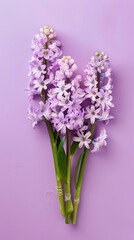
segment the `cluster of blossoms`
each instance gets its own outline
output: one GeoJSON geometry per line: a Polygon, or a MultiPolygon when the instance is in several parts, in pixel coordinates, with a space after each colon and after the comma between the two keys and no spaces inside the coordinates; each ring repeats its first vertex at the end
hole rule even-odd
{"type": "Polygon", "coordinates": [[[61,134],[65,135],[66,131],[66,129],[75,130],[81,127],[82,127],[83,123],[84,115],[84,111],[82,108],[81,103],[83,102],[84,96],[84,90],[80,87],[81,77],[82,76],[78,75],[74,76],[74,72],[76,71],[77,67],[73,60],[70,56],[66,56],[58,60],[58,68],[53,75],[53,79],[51,83],[51,88],[48,90],[46,103],[45,103],[43,112],[46,119],[50,121],[53,125],[56,130],[61,132],[61,134]],[[48,108],[49,110],[49,115],[48,112],[48,108]]]}
{"type": "MultiPolygon", "coordinates": [[[[114,117],[110,115],[110,108],[114,106],[112,102],[112,78],[110,65],[108,56],[103,53],[98,52],[95,57],[91,57],[91,58],[85,70],[85,78],[84,83],[85,97],[89,102],[90,100],[90,105],[85,109],[84,120],[84,125],[85,123],[86,125],[88,120],[92,126],[94,123],[95,125],[96,121],[103,121],[108,123],[108,121],[114,117]]],[[[80,142],[79,147],[82,147],[83,145],[87,148],[89,148],[91,141],[90,139],[91,135],[88,130],[88,127],[84,126],[86,127],[82,129],[77,132],[78,137],[74,137],[74,141],[76,141],[80,142]]],[[[107,130],[103,129],[100,134],[101,135],[92,141],[93,147],[92,152],[94,152],[98,151],[101,146],[106,145],[106,140],[107,136],[106,131],[107,130]]]]}
{"type": "Polygon", "coordinates": [[[57,60],[61,55],[62,54],[61,47],[61,43],[57,40],[55,39],[56,35],[54,30],[50,27],[48,26],[44,26],[46,27],[41,28],[39,34],[35,35],[35,37],[32,41],[32,46],[31,44],[32,52],[32,57],[29,63],[30,72],[29,73],[29,79],[30,77],[28,90],[29,92],[29,96],[32,98],[37,95],[40,95],[42,91],[47,89],[50,82],[49,74],[55,66],[57,60]]]}
{"type": "Polygon", "coordinates": [[[113,107],[112,98],[112,81],[111,70],[108,56],[106,54],[98,52],[95,57],[91,58],[85,70],[84,87],[81,86],[82,79],[81,75],[76,75],[77,66],[74,61],[70,56],[65,56],[61,57],[62,52],[60,42],[56,39],[56,35],[54,31],[51,27],[45,27],[40,30],[40,34],[36,35],[32,43],[33,56],[30,62],[30,80],[28,89],[32,98],[37,95],[40,96],[39,100],[39,109],[34,109],[30,104],[28,111],[28,116],[32,121],[33,127],[41,121],[46,119],[51,122],[52,125],[55,130],[65,136],[67,129],[73,130],[73,140],[79,143],[80,148],[84,147],[89,148],[92,142],[93,147],[92,152],[98,151],[101,146],[106,145],[106,139],[107,137],[105,128],[102,130],[100,136],[91,140],[90,127],[98,121],[108,122],[112,117],[110,114],[110,108],[113,107]],[[88,106],[85,108],[85,102],[88,102],[88,106]]]}

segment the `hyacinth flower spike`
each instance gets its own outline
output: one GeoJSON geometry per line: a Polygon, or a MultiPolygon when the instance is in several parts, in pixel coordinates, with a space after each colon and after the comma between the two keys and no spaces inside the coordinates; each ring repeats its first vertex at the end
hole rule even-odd
{"type": "Polygon", "coordinates": [[[102,121],[107,121],[113,117],[109,115],[110,111],[110,108],[114,106],[112,102],[112,95],[111,97],[112,89],[112,78],[110,65],[108,56],[103,53],[98,52],[95,57],[92,57],[87,66],[85,70],[85,91],[86,93],[85,97],[91,101],[91,106],[86,108],[85,115],[85,124],[91,127],[83,129],[86,131],[80,130],[76,133],[78,137],[74,137],[74,141],[79,142],[79,147],[85,146],[78,160],[76,167],[75,176],[74,181],[75,179],[75,186],[76,190],[74,200],[74,209],[73,213],[72,222],[74,225],[76,222],[77,216],[81,190],[82,184],[86,163],[90,149],[92,153],[99,151],[100,147],[107,145],[106,140],[107,136],[105,128],[102,129],[99,137],[94,138],[94,134],[96,126],[97,126],[97,122],[102,121]],[[103,79],[111,85],[107,88],[105,84],[103,79]],[[97,92],[91,91],[91,90],[97,88],[97,92]],[[88,133],[89,138],[85,137],[88,133]],[[103,117],[105,114],[106,118],[103,117]],[[78,170],[78,165],[79,167],[79,173],[78,170]],[[89,92],[91,93],[89,97],[89,92]]]}
{"type": "Polygon", "coordinates": [[[64,217],[65,215],[65,211],[63,193],[62,182],[60,174],[59,165],[58,167],[57,148],[57,139],[55,138],[54,131],[51,124],[47,119],[49,118],[50,112],[48,104],[46,102],[46,97],[48,88],[51,83],[52,79],[52,74],[50,74],[50,73],[55,65],[57,60],[61,55],[62,54],[61,47],[61,43],[57,40],[56,39],[56,34],[54,30],[50,27],[46,26],[40,29],[40,33],[36,35],[32,42],[31,49],[32,47],[32,57],[29,63],[30,63],[29,69],[30,67],[29,77],[30,77],[28,89],[29,95],[30,100],[33,99],[36,101],[36,95],[39,99],[39,102],[40,108],[36,110],[35,111],[31,105],[30,104],[28,111],[28,117],[32,120],[32,124],[34,128],[40,121],[42,121],[46,123],[50,138],[52,149],[54,161],[56,177],[57,186],[57,190],[60,204],[61,213],[64,217]]]}

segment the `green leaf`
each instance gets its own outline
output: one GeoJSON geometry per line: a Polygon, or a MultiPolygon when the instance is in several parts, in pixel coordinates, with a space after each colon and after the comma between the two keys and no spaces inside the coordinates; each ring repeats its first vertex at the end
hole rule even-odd
{"type": "Polygon", "coordinates": [[[65,137],[63,137],[60,142],[59,146],[58,147],[57,155],[58,159],[58,163],[61,177],[65,182],[66,180],[66,173],[67,167],[66,169],[67,165],[66,167],[67,163],[66,160],[66,156],[64,148],[65,137]]]}
{"type": "Polygon", "coordinates": [[[57,145],[57,149],[58,149],[61,142],[60,136],[58,134],[56,145],[57,145]]]}
{"type": "Polygon", "coordinates": [[[60,132],[55,131],[53,133],[55,141],[56,143],[59,133],[60,132]]]}
{"type": "Polygon", "coordinates": [[[77,188],[77,184],[78,180],[79,172],[82,161],[84,153],[84,150],[80,155],[79,157],[75,168],[74,177],[75,188],[77,188]]]}
{"type": "Polygon", "coordinates": [[[56,142],[57,150],[59,146],[61,141],[60,136],[58,131],[57,133],[56,129],[53,133],[55,144],[56,142]]]}
{"type": "Polygon", "coordinates": [[[73,142],[71,146],[71,155],[75,155],[74,154],[77,150],[79,146],[79,143],[77,142],[73,142]]]}

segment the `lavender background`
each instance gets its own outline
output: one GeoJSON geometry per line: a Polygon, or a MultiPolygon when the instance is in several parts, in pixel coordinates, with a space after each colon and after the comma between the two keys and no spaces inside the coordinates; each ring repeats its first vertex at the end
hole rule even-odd
{"type": "Polygon", "coordinates": [[[134,4],[133,0],[52,0],[40,0],[36,1],[30,0],[1,0],[0,15],[0,30],[1,34],[0,55],[1,77],[0,110],[1,114],[0,121],[0,240],[50,240],[54,239],[87,240],[134,240],[134,161],[133,132],[134,118],[133,97],[134,81],[133,77],[134,57],[134,16],[133,12],[134,4]],[[63,44],[63,48],[64,54],[72,55],[82,71],[91,55],[98,50],[103,50],[109,54],[114,72],[114,102],[116,107],[113,112],[115,118],[107,127],[109,138],[107,148],[103,148],[99,153],[91,155],[87,164],[77,226],[64,225],[64,220],[60,215],[58,202],[55,189],[55,178],[51,150],[47,132],[44,126],[33,131],[31,124],[27,119],[27,108],[28,102],[27,95],[25,91],[27,84],[28,61],[31,55],[30,46],[31,40],[38,31],[41,25],[51,24],[57,32],[59,37],[63,44]]]}

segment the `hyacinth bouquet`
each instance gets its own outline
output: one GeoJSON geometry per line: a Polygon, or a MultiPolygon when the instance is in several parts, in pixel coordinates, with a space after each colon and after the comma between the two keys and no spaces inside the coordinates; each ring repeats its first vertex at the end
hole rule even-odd
{"type": "Polygon", "coordinates": [[[91,57],[84,71],[84,76],[78,75],[77,72],[77,66],[71,56],[62,56],[61,44],[59,40],[57,40],[55,31],[49,26],[41,27],[39,34],[36,35],[32,41],[32,57],[29,63],[30,66],[28,90],[30,103],[28,110],[28,117],[32,122],[33,128],[42,121],[45,125],[46,124],[50,138],[54,162],[56,179],[57,190],[60,206],[61,213],[65,218],[65,223],[76,223],[77,215],[82,183],[87,159],[89,151],[93,153],[99,151],[100,147],[108,145],[106,144],[107,134],[104,127],[100,128],[102,122],[107,123],[113,118],[110,114],[110,110],[113,106],[112,99],[112,81],[111,70],[108,56],[102,52],[97,52],[95,56],[91,57]],[[73,178],[72,179],[71,165],[74,155],[79,156],[77,161],[73,178]],[[74,182],[75,190],[74,198],[72,198],[71,189],[71,181],[74,182]],[[96,130],[99,125],[100,132],[98,137],[97,134],[96,130]]]}

